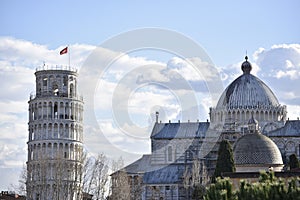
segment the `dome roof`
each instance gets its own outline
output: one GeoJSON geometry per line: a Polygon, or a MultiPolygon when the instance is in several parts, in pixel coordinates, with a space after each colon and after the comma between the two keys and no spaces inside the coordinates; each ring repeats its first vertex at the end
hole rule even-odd
{"type": "Polygon", "coordinates": [[[227,107],[234,108],[254,108],[258,106],[278,106],[279,103],[276,97],[269,87],[262,81],[258,78],[249,73],[252,68],[251,63],[247,61],[247,56],[241,67],[244,73],[232,82],[225,90],[222,94],[217,104],[217,108],[227,107]]]}
{"type": "Polygon", "coordinates": [[[268,165],[277,164],[283,164],[281,154],[277,146],[271,139],[266,136],[259,133],[254,133],[252,134],[247,134],[238,139],[234,147],[234,157],[235,163],[236,165],[259,164],[264,164],[268,165]]]}

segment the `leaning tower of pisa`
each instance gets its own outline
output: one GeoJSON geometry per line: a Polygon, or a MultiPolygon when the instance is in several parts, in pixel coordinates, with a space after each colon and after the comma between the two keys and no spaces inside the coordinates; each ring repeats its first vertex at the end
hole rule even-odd
{"type": "Polygon", "coordinates": [[[47,69],[37,69],[35,73],[36,79],[36,93],[30,95],[29,106],[29,119],[28,128],[29,132],[28,147],[27,176],[26,191],[27,189],[27,199],[34,200],[73,200],[82,199],[82,180],[83,124],[83,98],[77,94],[77,71],[70,68],[56,67],[47,69]]]}

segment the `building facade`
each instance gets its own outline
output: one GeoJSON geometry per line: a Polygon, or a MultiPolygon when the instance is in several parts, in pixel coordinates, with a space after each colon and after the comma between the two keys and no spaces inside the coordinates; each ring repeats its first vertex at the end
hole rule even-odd
{"type": "Polygon", "coordinates": [[[82,199],[82,185],[81,174],[82,170],[83,136],[83,98],[77,93],[77,70],[69,68],[65,69],[56,67],[55,69],[37,69],[35,73],[36,81],[36,90],[35,94],[30,95],[29,106],[29,118],[28,127],[29,133],[28,142],[27,177],[26,187],[28,200],[54,200],[63,199],[69,200],[82,199]]]}
{"type": "MultiPolygon", "coordinates": [[[[188,187],[198,184],[206,185],[210,180],[215,168],[218,150],[220,141],[225,139],[230,141],[234,146],[236,141],[250,131],[248,125],[249,119],[254,118],[258,120],[258,126],[263,134],[268,136],[279,148],[284,164],[288,162],[287,157],[295,152],[299,159],[300,151],[300,120],[292,121],[287,120],[287,113],[285,105],[281,105],[272,90],[261,80],[257,77],[251,74],[252,67],[246,56],[241,68],[244,73],[233,81],[224,91],[221,95],[216,107],[210,108],[210,122],[166,123],[155,122],[151,135],[151,155],[145,155],[140,159],[122,169],[127,173],[129,182],[132,188],[139,187],[139,198],[133,198],[132,194],[130,199],[191,199],[191,193],[188,187]],[[196,169],[199,175],[196,178],[193,172],[196,169]],[[137,179],[142,180],[137,183],[132,179],[137,179]]],[[[267,141],[268,139],[261,135],[259,140],[267,141]]],[[[111,178],[114,180],[117,173],[113,173],[111,178]]],[[[118,192],[117,187],[111,192],[118,192]]]]}

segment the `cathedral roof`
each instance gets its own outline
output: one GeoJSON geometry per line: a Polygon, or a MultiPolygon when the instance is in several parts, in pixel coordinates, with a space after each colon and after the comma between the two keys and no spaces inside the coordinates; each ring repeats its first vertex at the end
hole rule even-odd
{"type": "Polygon", "coordinates": [[[275,164],[283,164],[281,154],[277,146],[271,139],[264,135],[259,133],[253,133],[251,134],[247,134],[238,139],[234,146],[234,156],[235,164],[238,165],[247,165],[268,164],[268,165],[275,164]]]}
{"type": "Polygon", "coordinates": [[[121,170],[125,171],[130,174],[131,173],[145,173],[143,172],[154,170],[151,167],[151,155],[143,155],[142,158],[141,158],[130,164],[121,170]]]}
{"type": "Polygon", "coordinates": [[[183,138],[187,138],[204,137],[209,126],[209,122],[189,122],[187,123],[156,123],[154,127],[151,135],[151,139],[164,139],[183,138]]]}
{"type": "Polygon", "coordinates": [[[180,182],[183,176],[184,168],[184,166],[182,165],[168,165],[168,166],[158,169],[158,170],[145,173],[143,177],[143,183],[146,184],[172,184],[180,182]]]}
{"type": "Polygon", "coordinates": [[[270,131],[268,134],[269,137],[273,137],[280,136],[280,137],[291,136],[289,137],[298,136],[299,138],[300,134],[300,120],[289,120],[291,121],[287,121],[283,127],[275,130],[274,131],[270,131]]]}
{"type": "Polygon", "coordinates": [[[252,108],[264,106],[275,106],[273,107],[280,105],[276,97],[269,87],[261,80],[255,76],[250,73],[252,68],[251,63],[247,60],[248,58],[246,56],[246,61],[242,65],[243,74],[233,81],[225,90],[222,94],[218,102],[217,108],[229,107],[230,108],[252,108]]]}

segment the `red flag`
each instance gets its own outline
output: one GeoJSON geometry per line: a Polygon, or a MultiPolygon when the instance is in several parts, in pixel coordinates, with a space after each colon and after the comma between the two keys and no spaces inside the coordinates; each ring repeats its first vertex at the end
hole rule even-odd
{"type": "Polygon", "coordinates": [[[68,47],[66,47],[60,51],[60,55],[66,54],[68,51],[68,47]]]}

